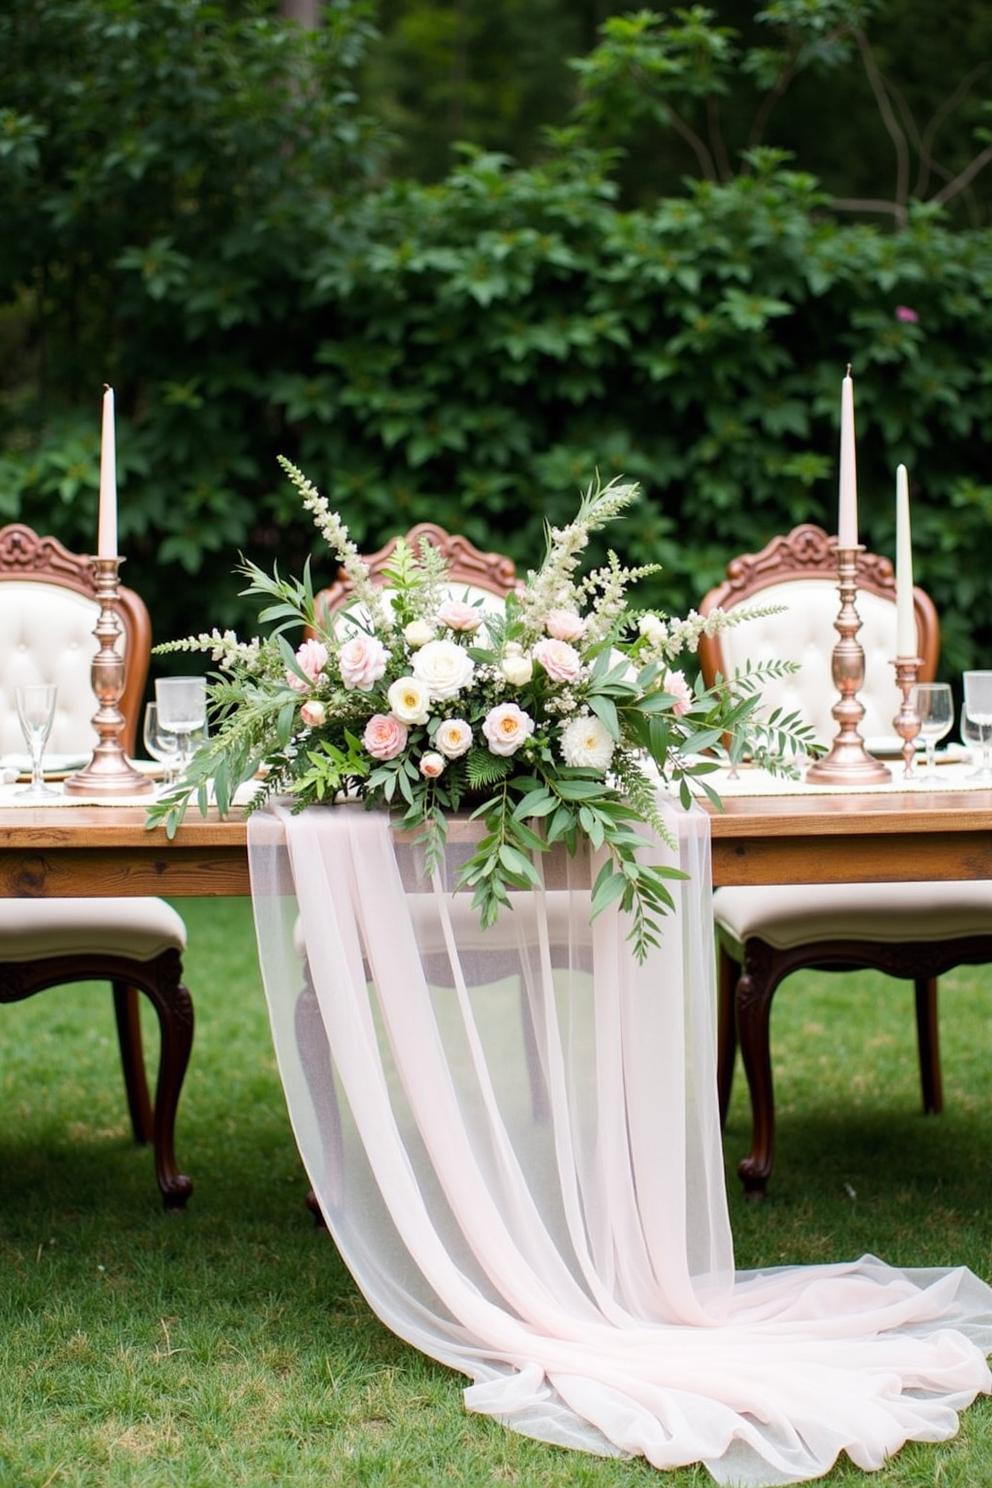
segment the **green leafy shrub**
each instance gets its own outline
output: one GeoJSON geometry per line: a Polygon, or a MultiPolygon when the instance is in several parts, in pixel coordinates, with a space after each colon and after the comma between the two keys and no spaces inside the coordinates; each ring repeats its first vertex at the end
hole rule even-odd
{"type": "Polygon", "coordinates": [[[992,232],[950,229],[935,207],[912,207],[901,233],[835,222],[815,181],[772,151],[757,151],[732,181],[688,183],[683,195],[629,211],[618,206],[614,159],[561,134],[543,164],[523,170],[494,154],[471,154],[436,186],[377,180],[378,131],[359,111],[354,80],[370,30],[362,7],[330,6],[331,29],[307,37],[242,6],[236,21],[201,0],[57,0],[41,9],[15,0],[0,19],[5,110],[0,119],[0,183],[10,220],[0,248],[0,336],[7,382],[1,399],[0,516],[22,518],[86,547],[95,529],[99,382],[118,386],[122,529],[129,578],[151,601],[159,638],[238,620],[234,553],[298,568],[311,543],[274,464],[277,451],[301,464],[344,512],[363,547],[427,517],[530,564],[540,550],[542,521],[564,515],[595,469],[640,480],[647,497],[632,559],[665,565],[652,601],[684,609],[718,578],[728,557],[803,519],[834,525],[839,381],[849,360],[856,374],[863,539],[891,552],[896,462],[911,469],[918,576],[942,608],[948,669],[982,658],[992,641],[992,485],[987,432],[992,416],[992,232]],[[63,59],[72,87],[52,67],[48,92],[36,97],[42,46],[63,59]]]}

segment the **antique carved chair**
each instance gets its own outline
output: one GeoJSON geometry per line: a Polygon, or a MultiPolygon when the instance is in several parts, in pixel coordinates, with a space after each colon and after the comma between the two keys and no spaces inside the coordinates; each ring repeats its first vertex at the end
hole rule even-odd
{"type": "MultiPolygon", "coordinates": [[[[156,1177],[167,1207],[183,1206],[191,1190],[190,1180],[178,1171],[174,1153],[174,1127],[179,1096],[191,1047],[193,1023],[192,1002],[181,980],[186,934],[181,917],[162,900],[151,898],[32,898],[31,883],[24,883],[23,897],[0,899],[0,1003],[13,1003],[53,986],[82,981],[110,981],[128,1105],[135,1141],[153,1144],[156,1177]],[[147,995],[157,1013],[161,1036],[161,1053],[154,1110],[150,1103],[143,1058],[137,992],[147,995]]],[[[16,686],[40,681],[58,686],[56,714],[49,742],[50,754],[74,754],[85,761],[97,739],[90,722],[95,706],[90,683],[90,662],[96,645],[92,634],[98,611],[88,559],[70,553],[53,537],[40,537],[24,524],[0,527],[0,756],[24,750],[14,702],[16,686]]],[[[139,710],[148,669],[151,635],[148,612],[136,593],[121,589],[120,611],[126,660],[126,686],[121,706],[127,722],[125,748],[133,752],[139,710]]]]}
{"type": "MultiPolygon", "coordinates": [[[[752,1149],[738,1167],[746,1191],[759,1196],[766,1188],[773,1164],[774,1113],[769,1017],[774,993],[785,977],[802,968],[840,971],[868,967],[913,982],[924,1112],[937,1113],[942,1107],[937,1010],[937,976],[957,965],[992,960],[992,882],[912,883],[723,888],[714,895],[719,964],[719,1074],[721,1117],[727,1115],[738,1040],[752,1100],[752,1149]]],[[[764,689],[768,707],[801,708],[822,742],[830,743],[837,729],[830,713],[835,697],[830,671],[837,608],[835,540],[817,526],[805,525],[771,541],[760,553],[738,557],[728,565],[726,581],[703,598],[701,611],[747,604],[787,606],[783,613],[752,621],[702,640],[700,666],[707,684],[745,662],[778,658],[801,662],[800,672],[764,689]]],[[[862,733],[867,742],[892,735],[899,699],[890,658],[895,655],[895,583],[889,561],[863,552],[858,558],[860,634],[866,661],[862,733]]],[[[914,593],[922,681],[934,679],[940,635],[935,608],[927,595],[917,588],[914,593]]]]}

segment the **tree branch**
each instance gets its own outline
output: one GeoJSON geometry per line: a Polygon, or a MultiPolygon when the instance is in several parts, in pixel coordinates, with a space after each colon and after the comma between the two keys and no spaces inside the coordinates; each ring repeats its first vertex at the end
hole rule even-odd
{"type": "Polygon", "coordinates": [[[885,214],[893,216],[898,220],[905,221],[906,213],[905,206],[896,202],[879,199],[839,198],[831,198],[830,207],[837,210],[885,214]]]}
{"type": "Polygon", "coordinates": [[[909,155],[906,137],[895,116],[884,82],[865,34],[858,27],[853,32],[883,123],[892,140],[896,155],[896,188],[895,195],[896,217],[901,225],[905,225],[909,185],[909,155]]]}
{"type": "Polygon", "coordinates": [[[933,204],[943,205],[966,188],[974,178],[992,158],[992,143],[984,148],[963,170],[938,193],[930,199],[933,204]]]}
{"type": "Polygon", "coordinates": [[[704,141],[681,117],[666,99],[664,105],[672,126],[693,151],[704,177],[715,182],[718,178],[713,158],[704,141]]]}
{"type": "Polygon", "coordinates": [[[762,141],[771,113],[793,80],[797,69],[798,46],[793,43],[790,54],[771,87],[763,99],[756,113],[749,132],[747,146],[749,150],[757,147],[762,141]]]}
{"type": "Polygon", "coordinates": [[[733,174],[720,123],[718,103],[715,96],[711,93],[706,99],[707,129],[712,154],[723,182],[729,181],[733,174]]]}
{"type": "Polygon", "coordinates": [[[944,120],[963,99],[972,86],[982,74],[988,70],[989,63],[981,63],[969,72],[959,83],[957,87],[939,107],[929,121],[923,133],[919,148],[919,171],[914,190],[916,196],[922,197],[929,183],[929,178],[935,169],[932,153],[933,145],[937,133],[944,120]]]}

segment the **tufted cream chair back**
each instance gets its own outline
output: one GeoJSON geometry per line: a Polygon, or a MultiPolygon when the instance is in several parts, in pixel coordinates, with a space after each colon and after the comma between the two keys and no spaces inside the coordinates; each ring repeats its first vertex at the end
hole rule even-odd
{"type": "MultiPolygon", "coordinates": [[[[20,523],[0,528],[0,755],[25,753],[25,745],[16,713],[15,688],[32,683],[52,683],[58,687],[55,719],[47,748],[49,753],[87,756],[98,740],[90,722],[97,706],[91,687],[90,666],[97,644],[93,634],[98,612],[87,559],[70,553],[53,538],[41,537],[20,523]]],[[[124,745],[133,753],[137,716],[148,666],[150,628],[146,608],[131,590],[121,591],[122,650],[133,657],[121,706],[129,723],[124,745]]]]}
{"type": "MultiPolygon", "coordinates": [[[[837,696],[831,675],[831,654],[838,637],[833,624],[839,603],[836,581],[835,541],[819,528],[807,524],[770,543],[760,554],[743,556],[730,563],[726,582],[708,594],[700,607],[704,614],[716,607],[784,605],[783,612],[744,623],[707,640],[700,648],[701,667],[708,682],[718,671],[725,676],[744,664],[777,659],[798,662],[800,671],[779,681],[762,684],[768,709],[780,706],[801,712],[823,744],[831,742],[838,728],[830,713],[837,696]]],[[[865,653],[865,684],[859,696],[866,712],[860,730],[866,742],[892,740],[899,701],[892,664],[896,646],[895,584],[891,564],[884,558],[862,553],[859,562],[858,612],[862,622],[859,638],[865,653]]],[[[936,670],[939,636],[936,614],[929,598],[917,589],[915,602],[923,681],[932,679],[936,670]]]]}

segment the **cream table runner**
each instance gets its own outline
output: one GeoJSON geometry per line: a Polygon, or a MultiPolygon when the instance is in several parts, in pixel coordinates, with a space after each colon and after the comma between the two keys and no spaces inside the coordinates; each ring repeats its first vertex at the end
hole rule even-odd
{"type": "MultiPolygon", "coordinates": [[[[587,856],[537,859],[545,887],[513,895],[515,909],[483,932],[466,895],[448,892],[468,845],[453,832],[442,869],[429,878],[417,849],[393,837],[386,816],[351,806],[311,808],[295,816],[276,803],[249,818],[249,855],[258,944],[279,1066],[296,1138],[333,1238],[373,1310],[403,1339],[469,1377],[465,1405],[530,1436],[604,1455],[642,1455],[660,1469],[702,1461],[720,1484],[777,1485],[820,1477],[844,1451],[863,1469],[878,1469],[906,1440],[941,1441],[956,1433],[959,1411],[992,1383],[985,1356],[992,1348],[992,1289],[967,1270],[896,1270],[871,1257],[830,1265],[735,1273],[717,1108],[708,817],[663,803],[687,874],[659,946],[642,966],[631,956],[625,919],[614,906],[589,924],[590,881],[599,864],[587,856]]],[[[645,842],[652,861],[674,860],[660,842],[645,842]]]]}

